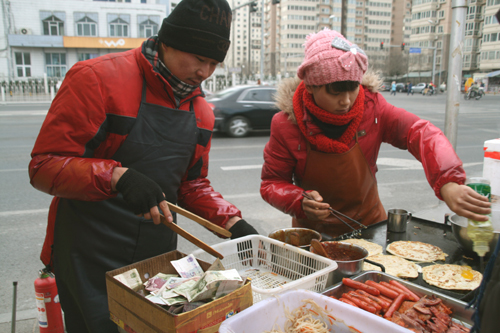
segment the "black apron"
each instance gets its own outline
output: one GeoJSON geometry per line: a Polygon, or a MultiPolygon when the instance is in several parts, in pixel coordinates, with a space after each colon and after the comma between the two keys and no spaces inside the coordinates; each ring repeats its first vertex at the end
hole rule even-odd
{"type": "MultiPolygon", "coordinates": [[[[152,221],[137,216],[128,208],[120,193],[117,197],[103,201],[95,202],[65,199],[59,200],[54,233],[54,270],[62,306],[65,313],[65,321],[68,332],[108,332],[117,331],[117,327],[109,318],[105,278],[105,272],[139,261],[174,250],[177,246],[177,235],[163,224],[155,226],[152,221]]],[[[134,124],[127,138],[111,159],[121,162],[123,167],[133,168],[149,177],[160,186],[169,202],[176,203],[181,180],[187,169],[193,155],[200,136],[192,103],[189,111],[177,110],[146,102],[146,83],[144,79],[140,109],[134,124]]]]}

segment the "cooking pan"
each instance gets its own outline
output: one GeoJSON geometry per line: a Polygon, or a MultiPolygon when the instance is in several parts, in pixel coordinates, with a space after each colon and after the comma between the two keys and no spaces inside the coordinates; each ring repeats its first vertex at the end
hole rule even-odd
{"type": "MultiPolygon", "coordinates": [[[[337,262],[338,268],[333,273],[333,282],[334,284],[342,281],[342,278],[351,276],[360,273],[363,269],[364,261],[382,268],[382,272],[385,272],[385,267],[381,264],[368,259],[368,251],[364,248],[356,245],[333,241],[321,242],[327,253],[329,258],[337,262]]],[[[315,254],[314,249],[311,246],[310,251],[315,254]]]]}

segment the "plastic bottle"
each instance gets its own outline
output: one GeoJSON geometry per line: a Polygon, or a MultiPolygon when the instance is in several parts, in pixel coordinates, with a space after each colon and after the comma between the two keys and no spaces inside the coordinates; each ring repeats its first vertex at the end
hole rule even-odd
{"type": "MultiPolygon", "coordinates": [[[[488,221],[477,221],[469,219],[468,218],[467,233],[473,244],[473,250],[482,258],[486,253],[490,251],[489,243],[493,237],[493,229],[490,215],[488,221]]],[[[480,177],[472,177],[466,179],[466,185],[470,187],[480,194],[491,200],[491,187],[490,182],[488,179],[480,177]]]]}

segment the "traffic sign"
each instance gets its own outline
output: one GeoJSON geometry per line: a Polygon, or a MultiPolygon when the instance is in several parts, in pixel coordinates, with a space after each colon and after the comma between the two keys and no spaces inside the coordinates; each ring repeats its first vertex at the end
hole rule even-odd
{"type": "Polygon", "coordinates": [[[409,53],[415,53],[420,54],[421,52],[421,48],[414,48],[410,47],[409,49],[409,53]]]}

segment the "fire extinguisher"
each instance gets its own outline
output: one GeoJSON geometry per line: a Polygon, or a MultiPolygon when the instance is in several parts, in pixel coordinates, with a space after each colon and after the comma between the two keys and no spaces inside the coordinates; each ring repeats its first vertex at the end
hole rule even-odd
{"type": "Polygon", "coordinates": [[[38,277],[34,283],[38,316],[38,324],[39,322],[40,333],[64,333],[64,327],[61,308],[59,301],[59,297],[55,280],[53,274],[45,269],[43,269],[38,272],[38,277]]]}

